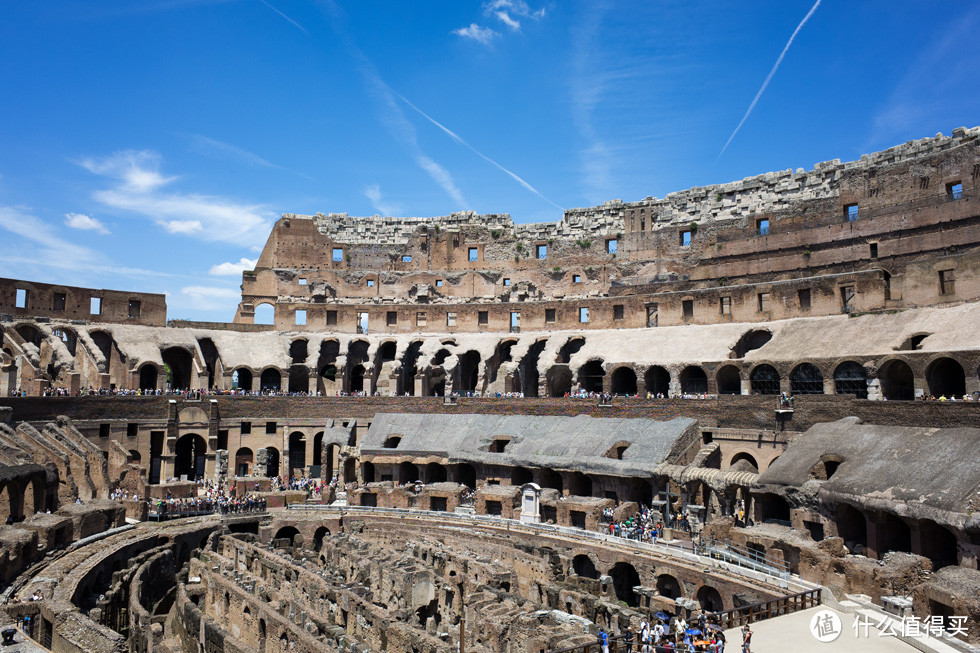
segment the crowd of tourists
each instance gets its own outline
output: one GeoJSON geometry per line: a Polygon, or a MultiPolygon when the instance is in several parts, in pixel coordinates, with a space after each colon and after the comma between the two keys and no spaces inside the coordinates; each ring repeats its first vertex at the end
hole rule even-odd
{"type": "Polygon", "coordinates": [[[249,495],[240,498],[222,494],[215,497],[207,497],[150,499],[149,504],[152,519],[162,520],[175,518],[208,515],[216,513],[224,515],[229,514],[264,512],[266,508],[266,498],[249,495]]]}
{"type": "MultiPolygon", "coordinates": [[[[629,625],[617,635],[601,628],[597,636],[600,652],[609,653],[612,642],[623,643],[623,647],[616,646],[616,651],[625,649],[626,653],[700,653],[724,653],[726,638],[723,628],[719,625],[717,615],[702,611],[696,614],[689,623],[681,616],[672,617],[664,612],[657,612],[653,623],[644,618],[636,631],[629,625]]],[[[742,653],[751,653],[750,648],[753,631],[746,624],[742,629],[742,653]]]]}
{"type": "MultiPolygon", "coordinates": [[[[615,516],[615,509],[610,507],[603,510],[601,517],[601,530],[615,536],[645,542],[656,543],[657,539],[662,536],[665,525],[665,516],[660,512],[648,507],[643,507],[634,515],[624,520],[616,521],[615,516]]],[[[693,531],[691,515],[686,509],[675,513],[667,512],[666,517],[666,527],[678,529],[689,533],[693,531]]]]}

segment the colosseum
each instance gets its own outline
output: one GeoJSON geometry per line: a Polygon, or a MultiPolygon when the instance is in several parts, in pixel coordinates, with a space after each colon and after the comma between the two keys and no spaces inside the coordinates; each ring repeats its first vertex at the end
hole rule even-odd
{"type": "Polygon", "coordinates": [[[228,324],[168,320],[164,295],[0,279],[0,587],[6,639],[25,651],[85,652],[150,651],[598,652],[601,632],[612,636],[611,651],[633,650],[624,639],[647,623],[664,623],[682,639],[685,625],[726,636],[733,651],[745,623],[775,639],[788,622],[826,609],[849,625],[863,618],[910,651],[975,651],[980,641],[980,193],[980,126],[910,142],[845,163],[838,160],[634,201],[567,210],[558,223],[516,223],[506,214],[409,218],[282,214],[253,269],[243,273],[241,301],[228,324]],[[896,632],[897,625],[919,624],[921,633],[896,632]]]}

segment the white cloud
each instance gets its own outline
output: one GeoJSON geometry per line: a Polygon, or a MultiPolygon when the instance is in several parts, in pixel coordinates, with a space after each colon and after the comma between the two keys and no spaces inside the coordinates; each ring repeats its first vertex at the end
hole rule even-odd
{"type": "Polygon", "coordinates": [[[75,229],[97,231],[98,233],[107,234],[111,232],[98,220],[84,214],[76,213],[65,213],[66,225],[75,229]]]}
{"type": "Polygon", "coordinates": [[[257,263],[257,259],[252,260],[244,257],[238,262],[226,262],[212,266],[209,271],[209,274],[215,276],[240,276],[244,270],[252,270],[257,263]]]}
{"type": "Polygon", "coordinates": [[[371,201],[372,205],[379,214],[383,216],[394,216],[402,214],[402,208],[400,204],[387,202],[383,200],[379,184],[373,184],[365,187],[363,191],[365,196],[371,201]]]}
{"type": "Polygon", "coordinates": [[[499,20],[509,27],[515,31],[520,31],[521,25],[519,21],[513,18],[505,11],[497,11],[493,13],[499,20]]]}
{"type": "Polygon", "coordinates": [[[532,10],[528,4],[523,0],[492,0],[483,4],[483,10],[486,15],[492,15],[509,27],[515,31],[520,31],[520,22],[514,17],[526,18],[530,18],[534,20],[541,20],[546,14],[546,9],[543,7],[537,10],[532,10]]]}
{"type": "Polygon", "coordinates": [[[227,158],[254,167],[265,167],[277,169],[282,169],[281,167],[256,154],[242,148],[198,134],[188,134],[194,150],[200,153],[221,158],[227,158]]]}
{"type": "Polygon", "coordinates": [[[452,31],[452,33],[466,38],[470,38],[485,45],[489,45],[495,37],[499,36],[499,33],[490,28],[482,27],[472,22],[470,26],[457,29],[452,31]]]}
{"type": "Polygon", "coordinates": [[[205,241],[222,242],[249,247],[264,243],[276,215],[265,206],[244,203],[224,197],[190,193],[164,192],[163,188],[179,178],[165,176],[159,172],[160,156],[150,151],[125,151],[106,157],[85,159],[79,162],[86,170],[115,181],[111,187],[93,192],[94,199],[109,208],[146,217],[170,233],[201,236],[205,241]]]}
{"type": "Polygon", "coordinates": [[[175,297],[177,306],[181,308],[187,308],[213,310],[217,308],[222,308],[230,304],[237,304],[241,297],[239,289],[204,286],[188,286],[181,289],[179,297],[175,297]]]}

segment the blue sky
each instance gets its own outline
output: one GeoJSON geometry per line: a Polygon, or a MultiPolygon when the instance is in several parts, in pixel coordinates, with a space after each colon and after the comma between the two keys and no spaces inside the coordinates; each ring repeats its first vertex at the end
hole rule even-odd
{"type": "Polygon", "coordinates": [[[255,261],[274,220],[283,212],[434,216],[465,209],[510,213],[517,222],[559,220],[562,208],[590,206],[612,199],[632,200],[837,158],[847,160],[906,141],[979,124],[980,6],[975,1],[667,2],[534,1],[212,0],[52,0],[25,2],[6,1],[0,10],[0,276],[85,286],[167,293],[170,318],[230,321],[239,297],[240,270],[255,261]]]}

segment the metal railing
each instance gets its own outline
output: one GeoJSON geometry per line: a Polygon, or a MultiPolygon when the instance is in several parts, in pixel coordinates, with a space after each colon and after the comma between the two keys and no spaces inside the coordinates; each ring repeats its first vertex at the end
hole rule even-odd
{"type": "Polygon", "coordinates": [[[790,595],[716,613],[717,623],[726,630],[759,621],[785,615],[815,607],[821,605],[821,590],[818,588],[790,595]]]}
{"type": "Polygon", "coordinates": [[[266,512],[266,499],[259,499],[247,504],[231,504],[208,502],[201,504],[169,504],[164,502],[154,505],[155,502],[151,502],[147,517],[148,521],[162,521],[172,519],[206,516],[215,514],[226,515],[262,513],[266,512]]]}
{"type": "Polygon", "coordinates": [[[727,541],[712,539],[702,545],[701,554],[711,558],[720,560],[769,575],[784,578],[788,578],[790,574],[790,566],[787,562],[769,559],[765,553],[742,547],[727,541]]]}

